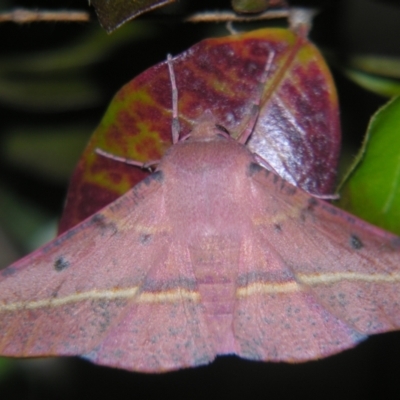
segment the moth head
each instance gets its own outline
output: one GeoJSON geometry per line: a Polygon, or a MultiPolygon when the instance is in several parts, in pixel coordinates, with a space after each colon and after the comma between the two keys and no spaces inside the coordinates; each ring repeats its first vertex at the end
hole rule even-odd
{"type": "Polygon", "coordinates": [[[216,118],[210,110],[206,110],[202,115],[197,121],[193,129],[190,133],[189,136],[191,140],[206,141],[213,140],[217,138],[229,136],[229,131],[225,127],[218,123],[216,118]]]}

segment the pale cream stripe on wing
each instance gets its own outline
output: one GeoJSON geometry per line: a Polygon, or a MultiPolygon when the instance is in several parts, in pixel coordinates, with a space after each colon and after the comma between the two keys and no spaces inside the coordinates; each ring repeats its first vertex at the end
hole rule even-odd
{"type": "Polygon", "coordinates": [[[258,226],[259,225],[266,225],[271,226],[275,224],[279,224],[284,222],[288,220],[289,219],[295,219],[299,218],[301,211],[302,210],[297,208],[299,207],[294,207],[290,209],[289,209],[284,212],[275,213],[275,214],[271,216],[267,215],[261,217],[253,218],[253,223],[258,226]]]}
{"type": "MultiPolygon", "coordinates": [[[[77,302],[84,300],[112,300],[117,299],[132,298],[138,293],[139,286],[130,288],[109,290],[95,290],[78,293],[58,298],[50,298],[33,301],[23,301],[6,304],[0,304],[0,312],[35,309],[43,307],[55,307],[77,302]]],[[[145,303],[175,302],[181,299],[189,299],[195,301],[200,301],[200,296],[198,292],[178,288],[178,289],[155,293],[147,292],[141,293],[135,300],[136,302],[145,303]]]]}
{"type": "MultiPolygon", "coordinates": [[[[167,232],[171,230],[168,224],[163,226],[158,222],[157,224],[159,224],[157,226],[153,225],[146,225],[136,224],[134,228],[136,233],[145,235],[148,234],[154,234],[162,232],[167,232]]],[[[131,225],[130,227],[129,225],[129,229],[132,229],[131,225]]]]}
{"type": "Polygon", "coordinates": [[[292,282],[278,283],[264,283],[256,282],[243,287],[238,288],[236,294],[239,297],[244,297],[249,296],[254,294],[271,293],[269,294],[278,293],[287,293],[299,291],[302,289],[296,281],[290,281],[292,282]]]}
{"type": "Polygon", "coordinates": [[[133,288],[98,291],[100,290],[94,290],[85,292],[77,293],[63,297],[57,298],[50,298],[33,301],[23,301],[6,304],[0,304],[0,311],[15,311],[23,309],[34,309],[44,307],[55,307],[84,300],[89,300],[104,299],[111,300],[121,298],[134,297],[139,287],[131,287],[133,288]]]}
{"type": "Polygon", "coordinates": [[[400,273],[390,274],[366,274],[354,272],[339,272],[337,273],[313,274],[297,274],[296,276],[300,282],[293,281],[280,283],[279,282],[271,283],[255,282],[243,287],[238,287],[236,294],[239,297],[245,297],[257,294],[291,293],[302,290],[301,284],[316,285],[327,285],[333,283],[344,281],[356,281],[372,283],[391,283],[400,282],[400,273]]]}
{"type": "Polygon", "coordinates": [[[179,289],[158,292],[144,292],[140,294],[137,301],[143,303],[154,303],[171,302],[175,302],[181,299],[187,299],[195,301],[200,301],[200,296],[199,292],[186,290],[187,289],[179,289]]]}
{"type": "Polygon", "coordinates": [[[338,272],[336,273],[314,274],[298,274],[296,275],[300,281],[306,284],[314,285],[323,284],[328,284],[343,281],[355,281],[383,283],[387,282],[388,283],[400,282],[400,273],[386,274],[369,274],[354,272],[338,272]]]}

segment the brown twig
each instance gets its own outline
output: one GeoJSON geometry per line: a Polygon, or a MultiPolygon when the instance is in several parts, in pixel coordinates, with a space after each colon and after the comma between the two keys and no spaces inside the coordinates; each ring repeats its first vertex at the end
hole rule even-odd
{"type": "Polygon", "coordinates": [[[206,12],[198,13],[192,15],[185,19],[185,22],[241,22],[263,20],[279,18],[286,18],[290,15],[288,10],[270,10],[261,14],[249,16],[245,15],[238,15],[233,12],[225,11],[206,12]]]}
{"type": "Polygon", "coordinates": [[[80,22],[85,22],[89,21],[90,17],[89,12],[79,11],[71,11],[67,10],[55,11],[33,10],[19,8],[12,11],[0,13],[0,22],[12,22],[20,24],[35,22],[80,22]]]}

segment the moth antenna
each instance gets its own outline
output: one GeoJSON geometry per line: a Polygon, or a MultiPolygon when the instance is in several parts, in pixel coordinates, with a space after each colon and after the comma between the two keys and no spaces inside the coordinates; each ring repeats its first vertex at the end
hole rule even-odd
{"type": "Polygon", "coordinates": [[[99,148],[95,148],[95,153],[109,159],[111,159],[115,161],[121,162],[125,164],[130,165],[141,168],[142,169],[151,169],[155,165],[159,164],[159,160],[154,160],[146,162],[142,162],[114,155],[114,154],[107,152],[99,148]]]}
{"type": "MultiPolygon", "coordinates": [[[[172,110],[173,112],[171,128],[172,134],[172,139],[173,145],[179,141],[179,136],[180,128],[178,116],[178,93],[174,71],[172,61],[172,57],[169,53],[167,56],[167,61],[171,85],[172,93],[172,110]]],[[[155,165],[159,163],[159,160],[153,160],[146,162],[142,162],[122,157],[116,156],[103,150],[99,148],[95,148],[95,153],[107,158],[144,169],[151,169],[155,165]]]]}
{"type": "MultiPolygon", "coordinates": [[[[178,93],[172,60],[172,57],[169,53],[167,56],[167,61],[171,85],[172,93],[172,109],[173,113],[171,127],[172,135],[172,139],[173,145],[179,141],[179,136],[180,128],[178,116],[178,93]]],[[[104,157],[120,162],[130,165],[138,167],[142,169],[150,169],[155,165],[159,164],[159,160],[153,160],[146,162],[142,162],[114,155],[99,148],[95,148],[95,153],[104,157]]]]}
{"type": "Polygon", "coordinates": [[[253,101],[250,112],[250,116],[246,127],[239,137],[238,140],[239,143],[245,144],[251,135],[253,131],[259,116],[260,111],[260,107],[262,96],[264,91],[264,87],[271,69],[272,63],[275,57],[275,51],[270,51],[262,74],[258,84],[257,93],[257,98],[253,101]]]}
{"type": "Polygon", "coordinates": [[[172,61],[172,57],[169,53],[167,56],[167,61],[170,79],[171,84],[172,98],[172,111],[173,111],[171,127],[172,139],[172,143],[175,144],[179,141],[180,128],[178,116],[178,93],[173,65],[172,61]]]}
{"type": "Polygon", "coordinates": [[[181,142],[187,140],[190,136],[191,138],[191,133],[189,133],[187,134],[178,140],[181,142]]]}
{"type": "Polygon", "coordinates": [[[319,194],[310,192],[306,192],[308,193],[313,197],[318,199],[327,200],[338,200],[340,199],[340,195],[336,193],[330,194],[319,194]]]}

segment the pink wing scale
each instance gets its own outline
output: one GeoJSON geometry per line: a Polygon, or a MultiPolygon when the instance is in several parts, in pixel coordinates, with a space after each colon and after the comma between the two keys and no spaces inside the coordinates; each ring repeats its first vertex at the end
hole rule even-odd
{"type": "MultiPolygon", "coordinates": [[[[219,354],[236,354],[249,359],[297,362],[326,356],[353,346],[369,334],[400,328],[399,292],[400,286],[400,240],[308,195],[256,164],[254,156],[243,145],[220,133],[209,110],[198,120],[188,139],[180,141],[170,148],[159,164],[159,171],[98,213],[36,252],[2,271],[0,275],[0,352],[5,355],[24,356],[53,355],[81,355],[100,364],[147,372],[158,372],[207,363],[219,354]]],[[[274,96],[267,111],[280,122],[281,111],[287,111],[274,96]]],[[[293,119],[289,114],[285,120],[290,125],[293,119]]],[[[172,61],[169,57],[168,63],[172,72],[172,61]]]]}
{"type": "Polygon", "coordinates": [[[240,349],[238,353],[241,357],[258,360],[299,362],[328,356],[353,346],[366,337],[353,330],[324,309],[311,294],[305,290],[299,293],[288,293],[256,294],[242,300],[237,306],[235,317],[234,329],[240,349]]]}
{"type": "Polygon", "coordinates": [[[0,283],[0,308],[1,312],[0,327],[0,352],[5,355],[24,356],[55,355],[74,355],[81,354],[97,363],[144,371],[158,371],[210,362],[215,356],[214,350],[207,341],[207,330],[196,290],[195,278],[189,264],[182,266],[180,249],[173,249],[168,239],[169,224],[162,207],[163,187],[153,175],[112,204],[36,252],[3,271],[0,283]],[[57,271],[55,265],[66,268],[57,271]]]}
{"type": "Polygon", "coordinates": [[[209,363],[215,358],[216,354],[212,341],[209,335],[203,309],[198,292],[198,286],[190,261],[186,243],[181,246],[178,240],[165,247],[164,251],[159,252],[161,260],[157,263],[153,263],[144,280],[136,304],[132,304],[123,319],[108,334],[106,339],[96,348],[85,357],[97,363],[148,372],[172,370],[178,368],[209,363]]]}
{"type": "Polygon", "coordinates": [[[238,295],[234,325],[235,335],[241,344],[239,354],[248,358],[296,361],[323,357],[353,346],[369,334],[398,329],[400,325],[400,306],[398,296],[400,289],[400,238],[373,227],[322,201],[317,200],[289,185],[275,175],[261,171],[254,176],[258,187],[256,195],[252,202],[254,212],[252,219],[255,223],[255,233],[251,241],[264,255],[258,269],[254,269],[254,259],[244,259],[241,267],[245,272],[238,282],[238,295]]]}
{"type": "Polygon", "coordinates": [[[184,298],[176,298],[175,301],[150,304],[138,304],[132,305],[122,321],[108,334],[106,339],[92,351],[85,355],[86,358],[96,363],[145,372],[164,371],[210,363],[215,357],[215,353],[204,332],[205,323],[199,302],[184,298]]]}
{"type": "MultiPolygon", "coordinates": [[[[217,136],[212,139],[180,142],[171,149],[160,164],[160,170],[111,205],[33,254],[2,271],[0,282],[0,350],[2,354],[23,356],[79,354],[97,363],[134,370],[155,372],[208,363],[218,354],[236,354],[250,359],[300,361],[327,356],[353,346],[369,334],[396,329],[400,326],[399,291],[400,287],[400,240],[310,196],[254,163],[254,158],[245,147],[224,136],[217,136]]],[[[206,121],[202,129],[211,129],[206,121]]]]}

